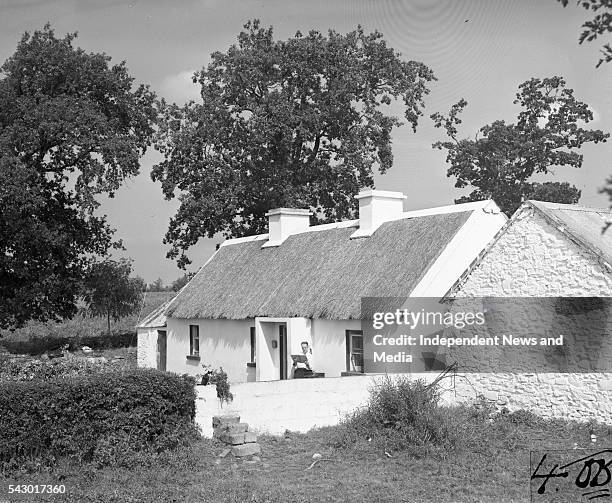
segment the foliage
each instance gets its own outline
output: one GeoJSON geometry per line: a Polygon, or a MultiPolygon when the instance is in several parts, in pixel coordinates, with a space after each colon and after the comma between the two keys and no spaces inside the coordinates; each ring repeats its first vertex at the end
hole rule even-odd
{"type": "MultiPolygon", "coordinates": [[[[586,21],[582,26],[583,30],[579,38],[579,43],[594,41],[600,36],[612,31],[612,0],[577,0],[577,5],[582,6],[585,10],[590,10],[596,13],[592,20],[586,21]]],[[[598,67],[604,63],[608,63],[612,61],[612,46],[607,42],[600,51],[602,55],[596,66],[598,67]]],[[[564,7],[568,6],[569,0],[559,0],[564,7]]]]}
{"type": "Polygon", "coordinates": [[[0,346],[10,353],[16,354],[41,355],[46,352],[55,351],[60,348],[65,347],[69,350],[73,351],[80,350],[83,346],[87,346],[95,350],[99,350],[115,348],[136,347],[137,343],[137,333],[133,330],[127,331],[118,331],[102,333],[98,335],[90,335],[64,336],[55,334],[51,334],[40,336],[34,336],[27,338],[9,338],[1,340],[0,346]]]}
{"type": "Polygon", "coordinates": [[[171,287],[174,292],[178,292],[179,291],[192,279],[195,274],[193,273],[186,273],[173,282],[171,287]]]}
{"type": "Polygon", "coordinates": [[[143,297],[143,302],[139,311],[114,323],[111,337],[107,333],[107,320],[100,318],[92,317],[84,305],[73,318],[58,323],[49,321],[43,322],[32,320],[21,328],[10,330],[0,330],[0,346],[13,345],[32,340],[48,340],[58,338],[64,341],[53,347],[44,347],[42,351],[70,343],[71,348],[80,345],[87,345],[93,348],[121,347],[125,345],[122,341],[127,341],[127,345],[135,344],[136,337],[134,326],[138,324],[142,318],[171,298],[174,294],[170,292],[147,292],[143,297]],[[97,342],[93,340],[98,338],[108,341],[97,342]]]}
{"type": "Polygon", "coordinates": [[[122,452],[135,452],[146,450],[158,451],[186,443],[188,434],[194,435],[195,395],[193,378],[152,370],[137,370],[128,372],[102,372],[79,376],[19,382],[0,382],[0,462],[10,467],[29,457],[35,457],[45,464],[54,462],[57,458],[68,456],[79,462],[92,460],[101,465],[116,462],[115,457],[122,452]]]}
{"type": "Polygon", "coordinates": [[[266,212],[273,207],[310,207],[315,223],[352,218],[357,208],[354,198],[360,188],[373,186],[373,171],[376,166],[384,174],[392,165],[391,130],[401,124],[398,117],[389,114],[391,104],[400,102],[407,121],[415,131],[429,84],[434,78],[432,71],[422,63],[402,60],[397,52],[388,47],[379,32],[365,34],[361,27],[345,35],[329,30],[327,37],[315,30],[281,41],[274,41],[272,28],[265,29],[255,20],[246,24],[238,39],[225,53],[215,52],[209,65],[194,75],[194,82],[201,85],[201,103],[191,102],[183,106],[165,105],[155,146],[166,158],[152,170],[152,179],[161,181],[164,196],[169,200],[179,193],[180,207],[171,221],[164,242],[173,245],[167,257],[177,258],[181,268],[190,262],[184,252],[202,237],[221,233],[226,237],[238,237],[265,232],[267,228],[266,212]]]}
{"type": "Polygon", "coordinates": [[[141,278],[130,278],[132,270],[131,261],[124,259],[117,261],[108,259],[93,265],[85,280],[85,300],[88,304],[90,312],[95,316],[106,316],[109,334],[111,330],[110,325],[111,316],[115,322],[135,312],[140,308],[143,295],[144,284],[141,278]]]}
{"type": "Polygon", "coordinates": [[[523,107],[514,124],[499,120],[482,127],[474,140],[457,138],[458,126],[461,122],[459,115],[468,103],[463,99],[453,106],[446,117],[437,112],[431,116],[437,128],[443,127],[451,141],[440,141],[433,144],[434,148],[447,150],[448,176],[456,178],[455,187],[462,188],[470,186],[475,189],[468,195],[454,201],[458,203],[492,198],[508,216],[520,206],[521,202],[529,198],[562,203],[576,203],[580,196],[580,191],[567,183],[553,182],[539,183],[529,181],[534,174],[551,174],[555,166],[582,167],[583,155],[576,152],[583,144],[605,142],[610,135],[599,130],[592,130],[581,127],[581,123],[587,123],[593,120],[593,113],[587,105],[574,97],[573,90],[565,87],[565,80],[559,77],[541,79],[533,78],[520,85],[514,103],[523,107]]]}
{"type": "Polygon", "coordinates": [[[217,393],[217,396],[222,403],[228,403],[233,401],[233,395],[230,390],[230,386],[227,374],[221,366],[219,369],[213,369],[210,365],[202,364],[205,373],[201,377],[201,381],[200,383],[204,385],[215,384],[217,393]]]}
{"type": "Polygon", "coordinates": [[[147,286],[147,290],[151,292],[160,292],[169,291],[170,287],[169,286],[165,286],[162,279],[158,278],[157,280],[147,286]]]}
{"type": "Polygon", "coordinates": [[[110,57],[102,53],[88,53],[73,46],[76,33],[58,39],[47,24],[42,30],[24,34],[15,52],[0,68],[0,225],[0,327],[21,326],[26,320],[57,320],[75,315],[77,309],[76,300],[85,272],[95,255],[104,255],[109,248],[121,246],[112,239],[113,231],[103,217],[95,215],[96,197],[101,194],[112,196],[125,179],[138,173],[140,157],[150,143],[156,114],[154,94],[143,86],[133,89],[133,81],[124,62],[110,66],[110,57]]]}
{"type": "Polygon", "coordinates": [[[397,450],[430,447],[452,450],[459,440],[457,425],[452,414],[448,414],[446,409],[439,407],[440,387],[438,382],[427,384],[421,380],[412,380],[403,376],[393,379],[387,376],[371,390],[367,405],[346,418],[334,442],[336,446],[346,446],[354,443],[361,439],[368,439],[388,450],[397,450]]]}
{"type": "Polygon", "coordinates": [[[26,381],[42,379],[45,380],[57,377],[74,377],[80,375],[85,375],[106,370],[113,370],[110,362],[104,362],[100,360],[90,361],[83,357],[73,357],[71,358],[60,358],[51,360],[31,359],[10,359],[0,363],[0,381],[26,381]]]}

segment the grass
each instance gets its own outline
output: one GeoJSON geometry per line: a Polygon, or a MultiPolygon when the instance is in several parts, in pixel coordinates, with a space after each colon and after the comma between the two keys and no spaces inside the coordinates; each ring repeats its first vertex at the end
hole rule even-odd
{"type": "MultiPolygon", "coordinates": [[[[59,336],[72,337],[77,336],[96,335],[107,331],[106,319],[102,317],[92,317],[85,314],[77,314],[74,318],[59,323],[51,322],[30,322],[24,327],[13,331],[7,330],[0,330],[0,342],[4,337],[8,340],[26,340],[33,337],[43,337],[55,334],[59,336]]],[[[176,293],[172,292],[147,292],[143,300],[143,305],[139,312],[115,322],[111,322],[111,330],[118,332],[134,330],[136,324],[148,314],[163,303],[170,299],[176,293]]]]}
{"type": "MultiPolygon", "coordinates": [[[[125,502],[130,503],[195,502],[244,503],[391,502],[529,502],[530,450],[573,449],[574,443],[590,449],[590,425],[558,420],[515,423],[502,417],[482,427],[477,442],[449,456],[438,456],[419,450],[387,451],[391,457],[387,456],[383,449],[366,439],[349,446],[336,446],[342,427],[332,427],[312,431],[307,434],[290,434],[280,438],[262,436],[259,441],[262,447],[261,461],[253,464],[241,462],[230,455],[222,459],[218,457],[224,446],[214,441],[202,439],[187,448],[161,454],[147,466],[95,469],[90,466],[76,466],[64,461],[49,471],[0,479],[0,501],[6,498],[8,484],[65,484],[67,491],[64,496],[10,497],[9,501],[125,502]],[[320,453],[326,461],[321,461],[308,471],[314,453],[320,453]]],[[[603,427],[598,427],[598,445],[611,445],[612,433],[603,427]]]]}

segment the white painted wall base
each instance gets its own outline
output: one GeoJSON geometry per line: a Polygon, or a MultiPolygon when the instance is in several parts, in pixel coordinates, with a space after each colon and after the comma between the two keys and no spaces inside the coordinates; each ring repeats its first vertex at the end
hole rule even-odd
{"type": "MultiPolygon", "coordinates": [[[[369,389],[385,377],[380,375],[372,376],[358,376],[318,379],[304,379],[233,384],[231,390],[234,396],[234,401],[221,407],[214,386],[197,386],[196,421],[205,437],[212,437],[212,416],[237,413],[255,432],[281,435],[285,430],[306,432],[313,428],[338,424],[347,414],[366,404],[369,394],[369,389]]],[[[543,417],[554,417],[584,421],[592,419],[612,425],[612,374],[554,374],[457,374],[454,385],[451,379],[443,380],[443,404],[451,405],[472,400],[482,393],[487,399],[505,404],[509,410],[527,409],[543,417]]],[[[430,383],[438,374],[411,374],[414,379],[420,378],[430,383]]]]}

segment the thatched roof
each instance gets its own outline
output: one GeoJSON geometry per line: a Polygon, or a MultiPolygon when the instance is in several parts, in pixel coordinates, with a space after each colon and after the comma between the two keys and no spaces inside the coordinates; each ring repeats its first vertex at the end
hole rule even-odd
{"type": "Polygon", "coordinates": [[[159,306],[150,313],[143,319],[137,324],[137,328],[151,328],[162,327],[166,325],[166,317],[165,312],[168,307],[174,298],[172,298],[159,306]]]}
{"type": "Polygon", "coordinates": [[[400,219],[382,224],[369,238],[350,239],[356,227],[340,226],[336,228],[306,232],[290,236],[278,247],[262,248],[262,238],[239,240],[221,247],[174,299],[164,313],[169,317],[188,319],[203,318],[244,319],[264,316],[275,317],[299,317],[337,319],[359,319],[361,297],[374,296],[405,296],[411,292],[472,213],[472,210],[400,219]]]}
{"type": "Polygon", "coordinates": [[[612,209],[593,208],[575,205],[534,201],[529,201],[525,204],[534,208],[556,227],[561,231],[569,234],[572,240],[612,266],[612,228],[603,233],[604,227],[608,223],[612,223],[612,209]]]}

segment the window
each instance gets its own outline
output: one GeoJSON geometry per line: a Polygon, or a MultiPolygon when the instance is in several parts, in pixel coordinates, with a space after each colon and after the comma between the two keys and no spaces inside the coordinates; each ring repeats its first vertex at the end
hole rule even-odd
{"type": "Polygon", "coordinates": [[[257,360],[255,360],[256,354],[256,344],[255,340],[256,334],[255,327],[250,327],[250,362],[253,363],[257,360]]]}
{"type": "Polygon", "coordinates": [[[363,334],[361,330],[346,330],[346,360],[347,372],[356,372],[363,373],[364,369],[363,356],[364,358],[363,343],[363,334]]]}
{"type": "Polygon", "coordinates": [[[199,325],[190,325],[190,356],[199,356],[199,325]]]}

